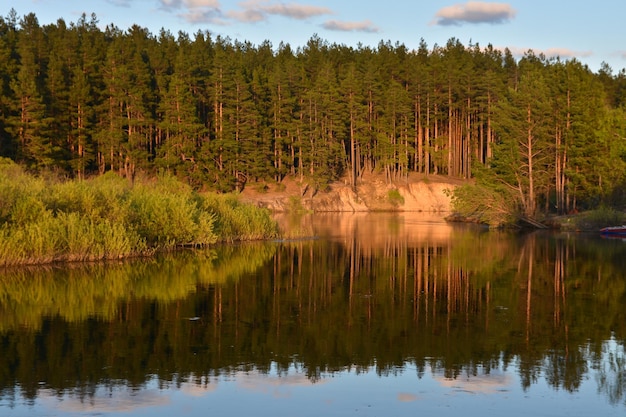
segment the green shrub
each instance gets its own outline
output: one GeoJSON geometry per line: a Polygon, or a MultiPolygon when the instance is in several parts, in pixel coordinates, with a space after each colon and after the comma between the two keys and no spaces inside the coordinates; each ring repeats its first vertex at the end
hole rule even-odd
{"type": "Polygon", "coordinates": [[[300,197],[296,196],[290,196],[288,200],[287,211],[291,213],[303,213],[307,211],[303,205],[302,203],[302,199],[300,197]]]}
{"type": "Polygon", "coordinates": [[[576,218],[575,223],[578,230],[598,230],[604,227],[621,225],[626,223],[626,214],[609,207],[602,206],[597,209],[586,212],[576,218]]]}
{"type": "Polygon", "coordinates": [[[388,201],[396,208],[404,204],[405,201],[403,196],[400,194],[399,190],[395,188],[388,191],[387,196],[388,201]]]}
{"type": "Polygon", "coordinates": [[[57,236],[52,232],[54,219],[49,212],[44,212],[41,217],[32,222],[26,223],[17,227],[10,227],[7,222],[0,230],[0,265],[14,265],[23,264],[46,263],[55,260],[55,249],[57,245],[57,236]]]}
{"type": "Polygon", "coordinates": [[[231,194],[222,195],[212,194],[205,194],[203,197],[202,209],[215,214],[215,231],[220,241],[253,240],[278,237],[278,229],[276,224],[272,219],[268,210],[259,208],[252,205],[239,202],[236,196],[231,194]]]}
{"type": "Polygon", "coordinates": [[[210,194],[200,195],[171,176],[160,176],[153,180],[136,181],[135,185],[112,173],[90,180],[47,183],[41,179],[25,174],[18,166],[0,158],[0,265],[10,265],[44,263],[55,261],[78,261],[119,258],[150,253],[156,250],[170,249],[180,246],[205,246],[219,241],[248,240],[277,237],[277,228],[268,211],[240,203],[234,195],[219,196],[210,194]]]}
{"type": "Polygon", "coordinates": [[[519,217],[515,199],[509,194],[507,190],[493,188],[485,186],[473,184],[466,184],[451,190],[445,190],[451,197],[452,203],[452,207],[456,215],[469,221],[474,221],[488,225],[491,227],[501,227],[514,224],[519,217]]]}
{"type": "Polygon", "coordinates": [[[0,222],[18,221],[19,222],[28,221],[29,218],[40,212],[41,206],[37,202],[40,198],[41,193],[46,189],[45,182],[26,174],[20,166],[5,158],[0,158],[0,222]],[[30,209],[34,210],[34,214],[29,213],[30,209]]]}
{"type": "Polygon", "coordinates": [[[145,239],[144,239],[135,232],[127,229],[122,224],[116,223],[111,223],[107,220],[104,220],[97,225],[97,232],[103,243],[104,259],[118,259],[126,257],[133,254],[141,253],[145,253],[148,249],[145,239]]]}

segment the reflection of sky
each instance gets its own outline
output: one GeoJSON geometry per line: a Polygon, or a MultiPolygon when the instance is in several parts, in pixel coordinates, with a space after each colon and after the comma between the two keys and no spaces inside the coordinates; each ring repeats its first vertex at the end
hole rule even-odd
{"type": "Polygon", "coordinates": [[[439,417],[464,415],[475,416],[483,415],[530,416],[546,415],[555,416],[624,416],[624,405],[612,406],[596,392],[597,386],[591,377],[585,380],[578,392],[570,393],[553,389],[542,379],[523,392],[516,368],[492,370],[488,373],[478,371],[476,375],[462,375],[454,379],[445,378],[441,373],[427,368],[420,378],[410,363],[400,372],[390,376],[379,376],[373,367],[366,372],[346,371],[323,375],[314,382],[301,371],[294,368],[279,375],[273,370],[266,374],[255,371],[241,371],[214,378],[190,379],[194,382],[160,384],[155,378],[139,390],[126,387],[99,387],[92,397],[81,398],[70,393],[60,397],[43,389],[33,406],[19,405],[11,409],[0,401],[0,416],[60,416],[83,415],[112,416],[173,416],[177,417],[215,415],[294,416],[374,416],[387,415],[400,416],[435,415],[439,417]]]}
{"type": "Polygon", "coordinates": [[[462,375],[454,379],[435,376],[434,379],[438,381],[442,387],[448,388],[455,392],[465,392],[473,394],[492,394],[510,390],[513,378],[507,373],[500,371],[493,371],[488,374],[470,375],[462,375]]]}

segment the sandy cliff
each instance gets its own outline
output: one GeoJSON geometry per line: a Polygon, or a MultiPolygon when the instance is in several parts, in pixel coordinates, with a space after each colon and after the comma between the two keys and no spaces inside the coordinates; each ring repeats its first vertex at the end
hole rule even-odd
{"type": "Polygon", "coordinates": [[[446,191],[451,190],[462,182],[456,179],[438,176],[422,176],[414,175],[405,180],[390,183],[374,175],[362,178],[355,190],[344,182],[333,183],[328,190],[315,192],[312,188],[287,178],[282,184],[263,191],[258,191],[259,187],[248,186],[241,194],[242,201],[247,201],[274,211],[288,211],[298,206],[316,212],[359,212],[392,210],[403,211],[444,212],[450,211],[450,198],[446,191]]]}

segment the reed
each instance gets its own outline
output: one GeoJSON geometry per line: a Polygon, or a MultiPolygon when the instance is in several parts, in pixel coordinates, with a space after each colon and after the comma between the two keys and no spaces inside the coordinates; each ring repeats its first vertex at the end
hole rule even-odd
{"type": "Polygon", "coordinates": [[[219,195],[217,194],[203,194],[201,197],[201,205],[203,209],[209,212],[215,213],[215,231],[221,241],[250,240],[258,240],[278,237],[279,233],[277,224],[271,217],[269,210],[259,208],[252,205],[239,202],[236,195],[228,194],[219,195]]]}
{"type": "Polygon", "coordinates": [[[0,159],[0,258],[0,265],[42,264],[59,261],[88,261],[144,255],[185,246],[207,246],[219,241],[250,240],[277,237],[277,229],[268,212],[239,202],[235,196],[226,195],[198,194],[189,187],[166,175],[131,183],[125,179],[111,173],[89,180],[79,181],[52,181],[29,175],[17,165],[4,159],[0,159]]]}

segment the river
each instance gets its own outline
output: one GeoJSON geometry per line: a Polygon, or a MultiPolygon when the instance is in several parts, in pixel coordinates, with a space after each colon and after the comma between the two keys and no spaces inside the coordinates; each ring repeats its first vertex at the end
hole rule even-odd
{"type": "Polygon", "coordinates": [[[278,219],[295,239],[219,246],[205,250],[190,250],[130,261],[8,270],[0,272],[0,416],[124,415],[129,416],[197,416],[201,415],[334,416],[496,415],[519,416],[623,416],[626,412],[626,242],[590,234],[490,231],[476,225],[448,224],[438,215],[374,213],[308,215],[278,219]]]}

